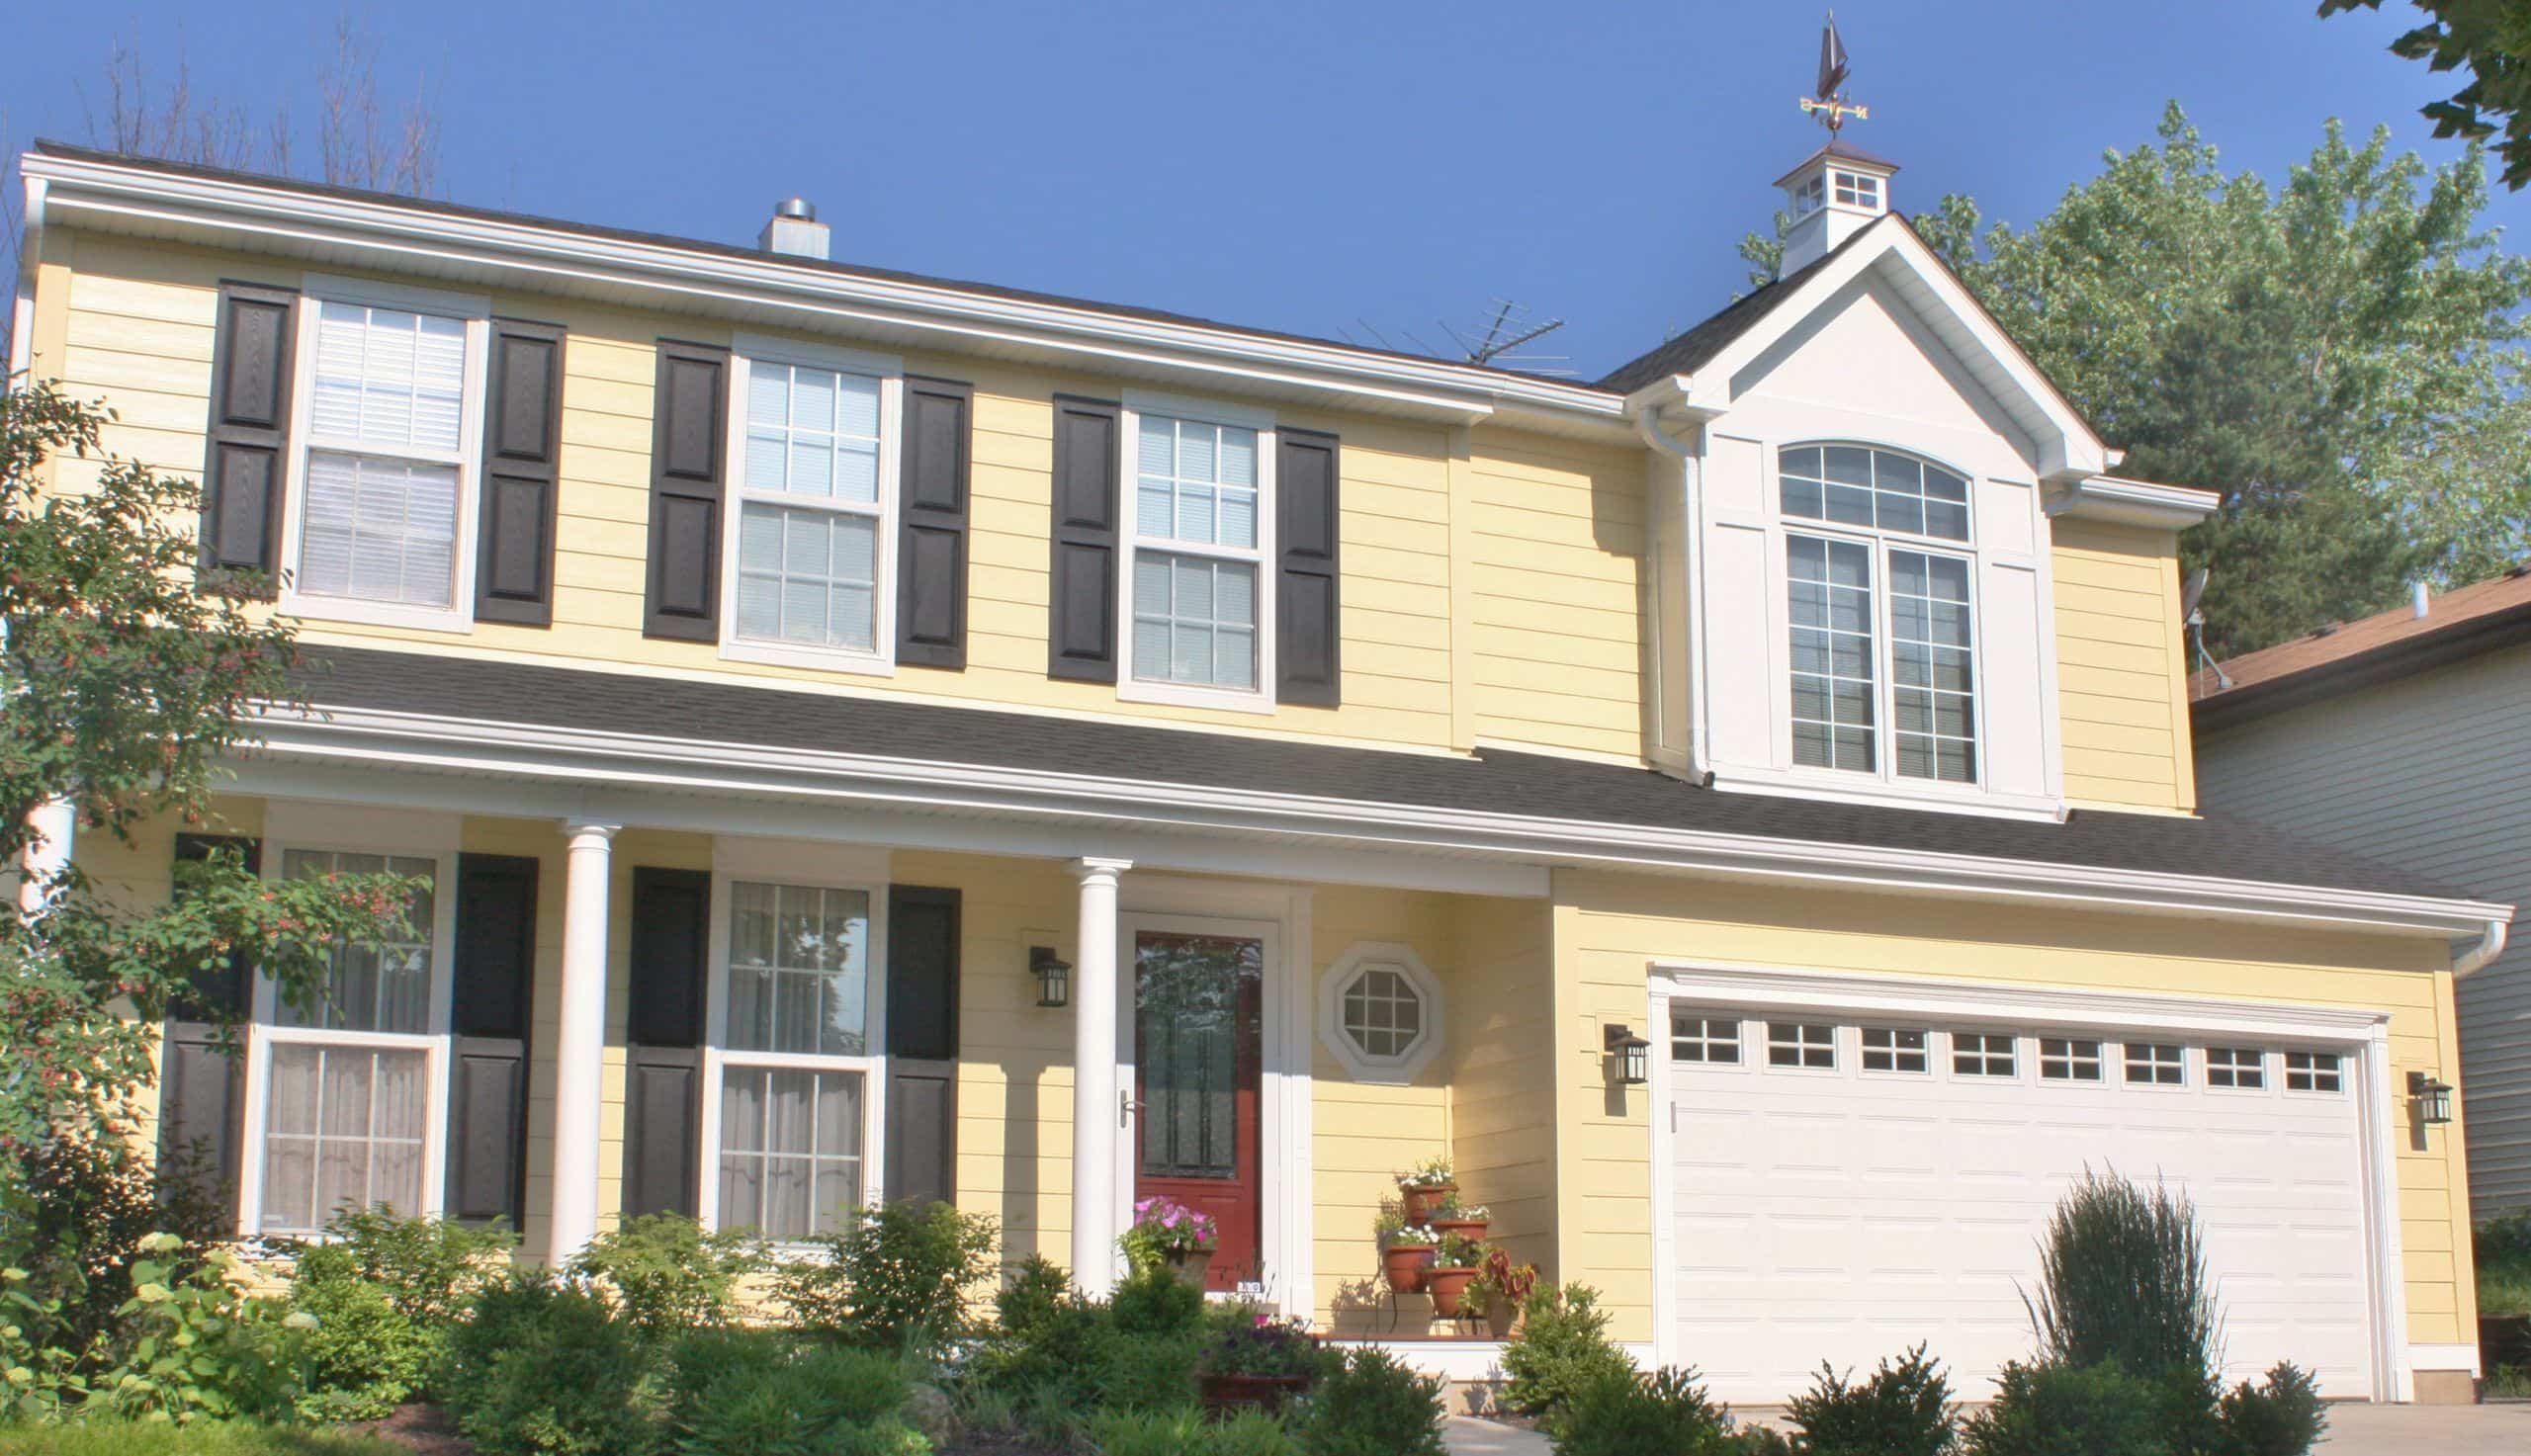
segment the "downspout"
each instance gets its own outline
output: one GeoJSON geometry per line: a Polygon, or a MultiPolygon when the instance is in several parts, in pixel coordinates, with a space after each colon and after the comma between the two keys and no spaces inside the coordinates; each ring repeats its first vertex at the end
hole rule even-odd
{"type": "MultiPolygon", "coordinates": [[[[1688,683],[1684,685],[1689,779],[1701,787],[1710,787],[1715,776],[1704,751],[1707,737],[1703,725],[1705,644],[1702,626],[1702,535],[1698,518],[1701,453],[1663,428],[1657,416],[1663,399],[1641,400],[1630,413],[1637,433],[1656,454],[1672,457],[1680,463],[1683,570],[1681,597],[1686,619],[1688,683]]],[[[1673,398],[1684,395],[1683,381],[1673,381],[1669,387],[1673,398]]]]}
{"type": "Polygon", "coordinates": [[[2486,922],[2478,939],[2466,950],[2455,953],[2451,971],[2457,980],[2471,975],[2501,955],[2507,946],[2509,933],[2509,920],[2490,919],[2486,922]]]}
{"type": "Polygon", "coordinates": [[[7,374],[0,377],[0,389],[16,388],[31,367],[35,314],[35,298],[39,256],[42,245],[47,183],[44,180],[23,178],[25,198],[22,220],[7,374]]]}

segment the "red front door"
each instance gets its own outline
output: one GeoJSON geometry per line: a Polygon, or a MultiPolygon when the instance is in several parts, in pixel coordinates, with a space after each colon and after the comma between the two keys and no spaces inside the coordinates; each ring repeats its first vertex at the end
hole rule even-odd
{"type": "Polygon", "coordinates": [[[1144,931],[1136,935],[1135,1096],[1141,1108],[1136,1136],[1135,1202],[1158,1195],[1212,1216],[1220,1234],[1207,1287],[1223,1292],[1260,1277],[1260,1214],[1259,1100],[1261,1083],[1263,942],[1243,937],[1144,931]]]}

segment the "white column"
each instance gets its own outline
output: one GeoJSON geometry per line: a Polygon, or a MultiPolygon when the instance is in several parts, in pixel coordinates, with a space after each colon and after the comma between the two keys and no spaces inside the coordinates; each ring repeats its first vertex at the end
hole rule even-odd
{"type": "Polygon", "coordinates": [[[24,850],[18,889],[19,908],[30,919],[43,911],[52,894],[54,883],[69,865],[75,840],[76,813],[70,799],[49,800],[30,812],[28,825],[33,834],[24,850]]]}
{"type": "Polygon", "coordinates": [[[1079,881],[1076,968],[1073,977],[1075,1017],[1072,1262],[1075,1280],[1084,1292],[1097,1297],[1111,1292],[1115,1278],[1117,1222],[1115,1205],[1116,1161],[1124,1106],[1118,1088],[1116,1043],[1120,982],[1116,938],[1119,877],[1132,863],[1121,859],[1084,858],[1071,865],[1079,881]]]}
{"type": "Polygon", "coordinates": [[[549,1266],[567,1264],[596,1235],[600,1130],[600,1087],[604,1047],[611,842],[619,824],[573,820],[566,825],[567,840],[564,934],[556,1072],[549,1266]]]}

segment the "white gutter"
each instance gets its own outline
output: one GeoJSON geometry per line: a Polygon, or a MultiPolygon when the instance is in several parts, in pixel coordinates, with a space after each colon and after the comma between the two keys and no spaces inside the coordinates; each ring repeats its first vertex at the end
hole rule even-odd
{"type": "Polygon", "coordinates": [[[529,288],[566,282],[678,295],[689,300],[807,311],[825,319],[918,330],[944,342],[1020,344],[1076,356],[1354,394],[1477,419],[1501,406],[1622,430],[1623,401],[1614,394],[1561,382],[1180,320],[1154,318],[1046,300],[1013,298],[946,284],[807,267],[782,260],[594,234],[560,225],[473,216],[407,205],[311,193],[283,184],[198,176],[89,159],[29,153],[20,162],[27,177],[53,184],[53,208],[63,215],[145,226],[188,224],[298,251],[326,246],[363,248],[375,266],[418,266],[428,273],[455,264],[530,275],[529,288]]]}
{"type": "Polygon", "coordinates": [[[1248,836],[1266,834],[1415,853],[1475,856],[1529,864],[1617,868],[2016,902],[2355,929],[2452,940],[2511,916],[2508,905],[2408,896],[1783,838],[1015,769],[349,709],[268,713],[262,714],[263,749],[284,759],[577,785],[595,792],[660,792],[889,806],[913,811],[1103,824],[1121,831],[1155,827],[1248,836]]]}

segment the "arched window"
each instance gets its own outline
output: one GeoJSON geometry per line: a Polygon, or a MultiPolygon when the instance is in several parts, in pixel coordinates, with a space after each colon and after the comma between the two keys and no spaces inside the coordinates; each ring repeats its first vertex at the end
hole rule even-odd
{"type": "Polygon", "coordinates": [[[1798,767],[1972,784],[1978,778],[1973,559],[1944,545],[1970,543],[1969,483],[1964,475],[1921,458],[1863,445],[1803,444],[1779,453],[1779,505],[1786,524],[1790,661],[1789,684],[1792,762],[1798,767]]]}

